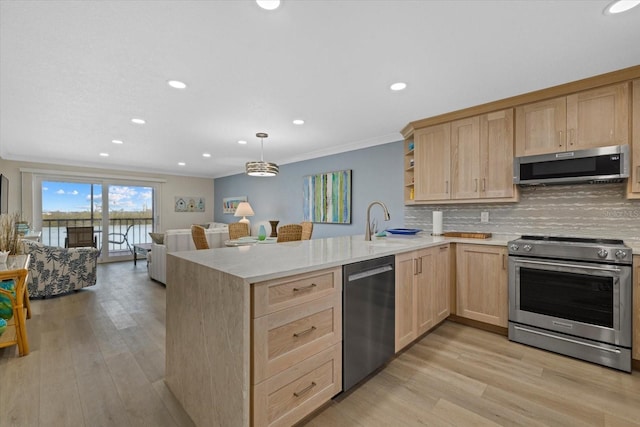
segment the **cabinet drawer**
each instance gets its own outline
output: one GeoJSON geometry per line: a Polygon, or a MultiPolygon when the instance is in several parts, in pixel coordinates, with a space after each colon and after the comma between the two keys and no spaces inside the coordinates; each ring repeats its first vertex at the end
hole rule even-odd
{"type": "Polygon", "coordinates": [[[255,318],[319,298],[341,291],[342,274],[340,267],[335,269],[325,270],[257,283],[252,286],[252,317],[255,318]]]}
{"type": "Polygon", "coordinates": [[[252,373],[254,385],[300,361],[341,341],[342,337],[341,311],[341,293],[335,293],[326,297],[305,303],[258,318],[253,320],[253,330],[252,373]]]}
{"type": "Polygon", "coordinates": [[[341,374],[341,344],[339,343],[306,359],[299,363],[259,384],[255,385],[252,390],[253,409],[253,426],[289,426],[300,420],[329,400],[341,390],[342,379],[341,374]]]}

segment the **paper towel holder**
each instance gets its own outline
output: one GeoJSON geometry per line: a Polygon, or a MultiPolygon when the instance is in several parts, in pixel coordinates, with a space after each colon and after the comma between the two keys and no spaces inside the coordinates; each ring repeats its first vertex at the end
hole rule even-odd
{"type": "Polygon", "coordinates": [[[443,234],[443,215],[442,211],[438,211],[434,210],[433,212],[432,231],[431,235],[434,236],[442,236],[443,234]]]}

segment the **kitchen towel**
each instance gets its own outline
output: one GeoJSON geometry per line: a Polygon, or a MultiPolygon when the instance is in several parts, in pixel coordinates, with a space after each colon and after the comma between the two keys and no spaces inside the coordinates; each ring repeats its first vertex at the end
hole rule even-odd
{"type": "Polygon", "coordinates": [[[443,212],[441,211],[433,211],[433,228],[432,235],[442,235],[443,231],[443,212]]]}

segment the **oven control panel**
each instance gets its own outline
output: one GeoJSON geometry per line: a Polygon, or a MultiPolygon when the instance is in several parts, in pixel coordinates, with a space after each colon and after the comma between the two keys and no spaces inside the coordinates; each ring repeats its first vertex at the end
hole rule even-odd
{"type": "Polygon", "coordinates": [[[570,237],[536,236],[522,236],[521,238],[508,242],[507,247],[510,255],[522,257],[530,257],[561,260],[567,260],[625,265],[631,263],[631,251],[622,240],[608,239],[594,239],[570,237]]]}

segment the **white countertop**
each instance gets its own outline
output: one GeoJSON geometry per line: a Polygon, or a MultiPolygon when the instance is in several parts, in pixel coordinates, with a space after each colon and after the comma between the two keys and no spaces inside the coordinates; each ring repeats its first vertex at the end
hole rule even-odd
{"type": "Polygon", "coordinates": [[[205,250],[171,253],[167,256],[176,256],[241,278],[250,283],[293,275],[342,265],[374,258],[406,252],[438,245],[444,243],[467,243],[505,246],[509,240],[519,237],[519,235],[495,235],[488,239],[448,238],[435,236],[422,232],[415,236],[386,237],[366,242],[363,235],[337,237],[282,243],[271,245],[257,245],[221,248],[205,250]]]}

